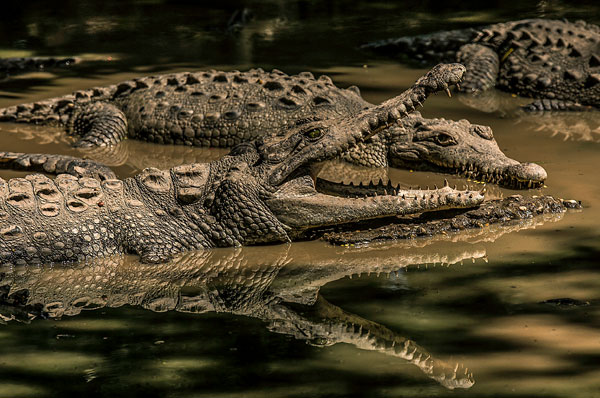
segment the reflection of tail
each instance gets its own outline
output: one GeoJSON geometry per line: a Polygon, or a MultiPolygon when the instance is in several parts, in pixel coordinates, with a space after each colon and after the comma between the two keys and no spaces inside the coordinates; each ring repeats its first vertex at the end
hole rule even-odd
{"type": "Polygon", "coordinates": [[[471,41],[476,36],[477,31],[472,29],[457,30],[445,31],[415,36],[411,36],[395,38],[372,42],[361,46],[362,49],[369,50],[379,54],[394,57],[407,57],[419,61],[424,60],[432,62],[454,62],[456,53],[461,46],[471,41]]]}
{"type": "Polygon", "coordinates": [[[277,318],[270,321],[269,329],[274,332],[292,335],[296,338],[306,340],[310,344],[317,346],[327,346],[339,343],[347,343],[363,350],[376,351],[405,360],[416,366],[424,373],[448,389],[463,388],[471,388],[474,383],[473,375],[460,363],[448,363],[432,357],[426,350],[411,340],[398,335],[384,326],[349,313],[319,297],[314,305],[297,312],[286,306],[276,306],[277,318]]]}
{"type": "Polygon", "coordinates": [[[521,111],[514,114],[515,123],[523,123],[524,127],[519,128],[525,131],[533,130],[566,141],[578,141],[594,143],[600,143],[600,115],[596,112],[579,112],[575,113],[569,112],[546,112],[534,113],[521,111]]]}

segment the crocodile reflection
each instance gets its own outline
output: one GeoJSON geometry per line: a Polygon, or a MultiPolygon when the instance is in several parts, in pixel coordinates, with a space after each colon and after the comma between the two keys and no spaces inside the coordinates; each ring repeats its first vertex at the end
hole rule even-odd
{"type": "Polygon", "coordinates": [[[428,238],[350,249],[330,246],[321,251],[307,250],[304,243],[264,247],[206,250],[181,254],[169,263],[160,265],[142,264],[132,257],[110,257],[73,265],[31,265],[0,268],[0,323],[12,320],[28,322],[37,317],[52,318],[77,315],[83,310],[132,305],[158,312],[175,311],[191,313],[222,312],[261,319],[272,332],[289,335],[317,346],[327,346],[339,343],[347,343],[363,350],[375,351],[399,358],[416,366],[427,376],[449,389],[472,387],[474,378],[462,364],[448,362],[435,358],[416,343],[377,323],[347,312],[331,303],[320,295],[320,288],[330,282],[367,273],[391,275],[411,265],[448,264],[462,263],[466,259],[486,258],[486,251],[477,243],[492,242],[506,234],[560,220],[564,213],[543,215],[518,221],[510,220],[483,228],[463,231],[458,234],[438,234],[428,238]]]}
{"type": "Polygon", "coordinates": [[[592,111],[571,112],[559,111],[524,111],[518,107],[526,102],[522,99],[514,98],[507,94],[493,89],[476,95],[458,95],[459,101],[468,106],[487,113],[497,113],[502,116],[514,120],[516,125],[521,125],[520,130],[538,132],[567,141],[576,141],[600,143],[600,115],[592,111]]]}
{"type": "Polygon", "coordinates": [[[600,143],[600,116],[595,112],[578,112],[576,113],[558,112],[530,113],[520,112],[514,122],[523,125],[523,128],[561,139],[564,141],[576,141],[583,142],[600,143]]]}
{"type": "Polygon", "coordinates": [[[14,319],[27,322],[37,317],[52,318],[77,315],[83,310],[132,305],[155,311],[176,311],[193,313],[222,312],[257,318],[265,322],[270,331],[291,336],[317,346],[327,346],[339,343],[347,343],[363,350],[377,351],[406,361],[418,367],[424,374],[450,389],[471,387],[474,383],[473,377],[462,364],[445,362],[434,357],[412,340],[401,336],[382,325],[345,311],[320,296],[319,289],[325,284],[345,277],[368,272],[390,274],[411,264],[442,263],[452,264],[467,259],[484,257],[486,251],[472,247],[449,249],[437,254],[417,248],[388,253],[380,249],[375,256],[372,250],[348,250],[328,247],[327,251],[338,252],[324,259],[313,260],[310,253],[297,245],[280,245],[268,250],[258,247],[192,252],[181,255],[170,263],[159,266],[142,264],[128,257],[113,257],[76,265],[24,266],[2,269],[0,273],[0,315],[4,321],[14,319]]]}

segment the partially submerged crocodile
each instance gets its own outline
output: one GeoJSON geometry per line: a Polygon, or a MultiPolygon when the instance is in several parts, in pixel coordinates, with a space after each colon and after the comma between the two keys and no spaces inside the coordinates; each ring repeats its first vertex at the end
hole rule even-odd
{"type": "MultiPolygon", "coordinates": [[[[398,121],[396,125],[387,128],[365,142],[360,143],[342,153],[341,158],[353,164],[382,167],[388,166],[407,169],[445,173],[462,176],[478,181],[495,183],[501,186],[516,189],[541,187],[547,177],[546,171],[540,166],[534,163],[521,163],[508,157],[501,151],[493,137],[492,129],[486,126],[470,124],[467,120],[426,119],[416,112],[398,121]]],[[[0,168],[7,168],[54,173],[69,173],[75,175],[85,175],[73,173],[74,168],[87,167],[103,179],[115,177],[111,170],[96,162],[63,156],[59,156],[4,152],[0,152],[0,168]]]]}
{"type": "Polygon", "coordinates": [[[407,248],[400,256],[380,254],[375,257],[370,253],[346,255],[334,252],[324,255],[317,261],[303,249],[282,245],[267,251],[250,248],[240,248],[235,250],[192,252],[177,256],[173,261],[159,266],[141,264],[118,255],[75,265],[0,267],[0,322],[14,320],[29,322],[36,317],[58,319],[63,316],[76,316],[83,310],[118,307],[128,305],[159,312],[172,311],[200,314],[211,312],[228,313],[261,319],[271,332],[288,335],[317,347],[325,347],[344,342],[362,350],[378,352],[415,365],[427,376],[449,389],[470,388],[474,383],[473,375],[461,364],[449,362],[437,358],[413,341],[382,325],[346,311],[329,302],[319,294],[320,288],[327,283],[358,274],[375,272],[390,275],[412,264],[443,263],[452,264],[485,256],[485,251],[475,247],[468,251],[458,250],[435,252],[407,248]]]}
{"type": "Polygon", "coordinates": [[[468,29],[447,31],[416,36],[391,39],[370,43],[363,47],[380,53],[425,59],[450,60],[463,63],[467,68],[464,82],[461,86],[463,90],[471,92],[486,90],[495,86],[508,92],[539,99],[526,107],[530,110],[579,110],[591,107],[600,107],[600,27],[581,21],[574,22],[538,19],[527,19],[468,29]]]}
{"type": "MultiPolygon", "coordinates": [[[[35,262],[79,261],[94,257],[126,252],[139,254],[144,262],[164,262],[176,253],[193,249],[289,241],[301,237],[312,228],[387,216],[419,213],[424,211],[476,206],[484,200],[481,192],[455,190],[447,186],[433,190],[400,190],[392,187],[385,195],[354,199],[318,193],[320,184],[326,184],[328,192],[352,193],[352,186],[318,181],[315,176],[319,162],[337,157],[345,150],[377,134],[431,94],[459,82],[464,72],[462,64],[437,65],[404,93],[379,105],[359,112],[355,118],[333,118],[305,123],[290,129],[280,136],[273,136],[237,146],[230,155],[212,163],[184,165],[167,170],[147,169],[135,177],[124,180],[110,179],[101,182],[97,179],[61,174],[54,181],[43,175],[32,175],[0,182],[0,262],[19,264],[35,262]]],[[[374,187],[375,192],[384,187],[374,187]]]]}
{"type": "MultiPolygon", "coordinates": [[[[0,121],[65,125],[70,133],[80,136],[76,146],[93,146],[114,144],[127,137],[159,143],[201,146],[228,147],[260,137],[275,136],[298,123],[344,117],[351,118],[375,106],[363,100],[356,86],[345,89],[337,88],[326,75],[316,79],[309,73],[288,76],[278,71],[267,73],[261,70],[253,70],[246,72],[198,72],[146,77],[111,86],[79,91],[71,95],[39,102],[14,106],[0,110],[0,121]]],[[[547,176],[545,170],[536,164],[519,162],[509,158],[500,150],[489,127],[471,124],[465,120],[426,119],[416,114],[388,127],[370,139],[340,154],[345,161],[364,166],[377,167],[392,166],[457,174],[513,188],[529,188],[542,186],[547,176]]],[[[420,103],[414,102],[407,110],[411,110],[420,103]]]]}
{"type": "Polygon", "coordinates": [[[67,67],[77,62],[77,59],[73,58],[38,57],[14,57],[12,58],[0,58],[0,79],[4,77],[22,73],[45,70],[46,69],[56,67],[67,67]]]}

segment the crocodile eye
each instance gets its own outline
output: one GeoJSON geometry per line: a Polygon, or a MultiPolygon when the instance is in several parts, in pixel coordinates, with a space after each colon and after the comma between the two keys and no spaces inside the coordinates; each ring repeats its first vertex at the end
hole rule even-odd
{"type": "Polygon", "coordinates": [[[456,140],[451,136],[447,134],[443,133],[440,133],[433,137],[434,142],[443,147],[457,144],[456,140]]]}
{"type": "Polygon", "coordinates": [[[323,135],[323,131],[320,129],[312,129],[310,130],[309,130],[304,133],[306,137],[307,137],[311,140],[315,140],[319,138],[323,135]]]}

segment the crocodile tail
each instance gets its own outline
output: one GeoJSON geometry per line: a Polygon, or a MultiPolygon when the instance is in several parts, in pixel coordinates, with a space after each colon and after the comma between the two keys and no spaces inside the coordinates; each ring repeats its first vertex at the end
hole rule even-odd
{"type": "Polygon", "coordinates": [[[453,62],[455,59],[455,54],[461,46],[469,42],[478,35],[476,29],[465,29],[444,31],[414,36],[408,36],[372,42],[366,44],[360,47],[378,54],[395,57],[407,57],[419,61],[442,62],[453,62]]]}
{"type": "Polygon", "coordinates": [[[91,102],[109,101],[125,91],[130,91],[136,88],[135,82],[124,82],[120,84],[103,87],[96,87],[88,89],[76,91],[71,94],[30,103],[20,104],[4,108],[0,108],[0,122],[27,123],[45,125],[58,125],[65,126],[69,121],[74,109],[78,108],[91,102]]]}
{"type": "Polygon", "coordinates": [[[64,155],[24,153],[10,152],[0,152],[0,169],[4,169],[19,170],[31,172],[39,172],[56,175],[61,174],[69,174],[79,178],[82,177],[89,177],[101,180],[115,179],[116,175],[109,167],[101,163],[92,160],[64,155]]]}
{"type": "Polygon", "coordinates": [[[46,125],[65,125],[68,120],[76,101],[75,95],[67,95],[67,96],[49,99],[35,102],[16,105],[0,109],[0,122],[26,123],[46,125]]]}
{"type": "Polygon", "coordinates": [[[161,84],[181,84],[186,81],[196,81],[195,77],[188,72],[168,75],[142,77],[103,87],[94,87],[89,89],[79,90],[67,95],[31,103],[21,104],[5,108],[0,108],[0,122],[27,123],[47,125],[56,125],[67,126],[75,109],[80,109],[91,103],[102,102],[110,102],[120,97],[130,94],[139,89],[146,88],[162,80],[161,84]]]}

